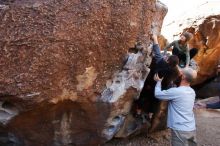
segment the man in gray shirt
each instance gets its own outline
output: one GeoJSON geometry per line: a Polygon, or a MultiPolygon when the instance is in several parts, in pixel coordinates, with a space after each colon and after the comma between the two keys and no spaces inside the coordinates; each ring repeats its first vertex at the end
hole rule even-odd
{"type": "Polygon", "coordinates": [[[172,146],[195,146],[197,145],[196,140],[196,131],[195,120],[194,116],[193,109],[195,98],[195,92],[190,86],[190,84],[194,78],[196,78],[197,73],[193,70],[190,68],[185,68],[180,70],[181,74],[181,80],[180,85],[179,87],[171,88],[167,90],[161,90],[161,83],[162,79],[160,78],[159,78],[158,74],[155,74],[154,79],[157,83],[155,89],[155,97],[161,100],[165,100],[169,101],[168,108],[168,112],[167,125],[171,130],[171,140],[172,146]]]}

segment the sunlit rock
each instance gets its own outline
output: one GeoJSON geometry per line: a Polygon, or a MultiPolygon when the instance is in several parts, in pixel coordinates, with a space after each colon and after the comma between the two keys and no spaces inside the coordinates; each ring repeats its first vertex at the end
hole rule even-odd
{"type": "Polygon", "coordinates": [[[152,30],[152,25],[155,25],[155,30],[159,32],[165,15],[167,10],[165,6],[159,2],[148,0],[143,1],[135,0],[104,0],[100,1],[94,0],[61,0],[57,1],[49,0],[37,0],[33,1],[25,0],[0,0],[0,84],[0,95],[1,111],[6,111],[5,116],[1,115],[0,137],[4,145],[8,144],[26,146],[44,146],[48,145],[52,146],[83,145],[97,145],[111,139],[118,132],[125,122],[126,118],[130,111],[134,99],[138,98],[150,69],[149,68],[151,61],[151,43],[149,36],[152,30]]]}

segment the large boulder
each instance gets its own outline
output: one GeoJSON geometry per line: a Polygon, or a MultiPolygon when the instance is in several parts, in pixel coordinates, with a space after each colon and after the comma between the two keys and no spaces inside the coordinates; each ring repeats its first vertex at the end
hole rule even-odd
{"type": "Polygon", "coordinates": [[[101,0],[36,0],[32,1],[28,0],[0,0],[0,103],[0,145],[43,146],[47,145],[51,146],[84,145],[97,145],[111,139],[120,129],[130,111],[134,99],[138,98],[148,74],[151,61],[151,43],[149,36],[152,30],[152,24],[156,27],[154,30],[159,31],[164,17],[167,11],[166,7],[155,0],[101,0]]]}
{"type": "Polygon", "coordinates": [[[180,17],[174,18],[168,23],[163,26],[163,34],[170,42],[176,39],[179,39],[179,35],[184,31],[189,31],[194,34],[194,38],[191,40],[190,45],[191,48],[198,48],[199,51],[195,59],[198,64],[200,68],[198,73],[198,77],[194,83],[194,85],[200,84],[216,75],[216,71],[217,63],[220,58],[220,34],[219,36],[220,28],[220,8],[219,10],[220,1],[208,1],[203,3],[202,2],[194,7],[189,11],[184,12],[180,17]]]}
{"type": "MultiPolygon", "coordinates": [[[[203,17],[194,20],[192,19],[188,20],[187,26],[186,24],[184,24],[185,28],[180,32],[176,34],[180,34],[183,32],[187,31],[192,33],[194,37],[190,40],[189,45],[190,48],[196,48],[198,49],[198,53],[194,58],[196,62],[199,67],[197,79],[193,82],[193,85],[196,85],[201,84],[217,75],[217,68],[218,64],[220,61],[220,15],[211,15],[213,16],[203,17]]],[[[164,45],[163,41],[160,41],[162,47],[164,45]]],[[[161,39],[166,41],[164,38],[161,39]]]]}
{"type": "Polygon", "coordinates": [[[191,48],[196,48],[200,49],[195,59],[198,64],[199,68],[198,76],[194,84],[198,84],[202,83],[208,79],[212,78],[212,77],[216,76],[218,63],[220,60],[220,15],[213,15],[215,16],[210,16],[205,18],[200,24],[196,25],[194,25],[186,29],[194,34],[194,36],[190,43],[191,48]]]}
{"type": "Polygon", "coordinates": [[[202,84],[198,85],[194,87],[196,90],[196,94],[198,98],[205,98],[217,96],[220,96],[220,76],[216,77],[215,79],[209,80],[208,80],[202,84]]]}

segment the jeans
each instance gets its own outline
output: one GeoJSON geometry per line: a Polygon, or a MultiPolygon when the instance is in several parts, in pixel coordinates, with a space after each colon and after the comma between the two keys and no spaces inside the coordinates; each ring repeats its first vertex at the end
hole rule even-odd
{"type": "MultiPolygon", "coordinates": [[[[178,56],[180,62],[184,62],[182,63],[186,64],[186,57],[185,53],[184,53],[180,51],[176,48],[173,48],[172,53],[174,55],[178,56]]],[[[192,48],[190,51],[190,60],[198,53],[198,49],[196,48],[192,48]]]]}

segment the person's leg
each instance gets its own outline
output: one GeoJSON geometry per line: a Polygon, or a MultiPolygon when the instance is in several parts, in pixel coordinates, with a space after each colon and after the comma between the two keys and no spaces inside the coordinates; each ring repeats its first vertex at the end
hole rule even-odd
{"type": "Polygon", "coordinates": [[[176,48],[174,47],[172,51],[172,55],[180,56],[178,55],[180,55],[180,51],[176,48]]]}
{"type": "Polygon", "coordinates": [[[158,130],[164,129],[166,128],[167,118],[167,110],[168,102],[166,101],[159,101],[158,108],[157,106],[157,111],[154,113],[152,118],[151,121],[152,124],[150,129],[149,130],[150,134],[151,133],[158,130]]]}
{"type": "Polygon", "coordinates": [[[171,145],[174,146],[184,146],[184,142],[179,133],[177,130],[172,130],[171,128],[171,145]]]}
{"type": "Polygon", "coordinates": [[[198,53],[198,49],[196,48],[192,48],[190,51],[190,59],[191,59],[198,53]]]}
{"type": "Polygon", "coordinates": [[[172,51],[172,55],[174,55],[178,56],[180,64],[182,62],[186,62],[186,55],[182,53],[176,48],[174,47],[172,51]]]}
{"type": "Polygon", "coordinates": [[[220,109],[220,101],[218,101],[218,102],[210,104],[206,104],[206,108],[216,109],[220,109]]]}
{"type": "Polygon", "coordinates": [[[189,146],[197,146],[197,140],[196,135],[196,131],[192,131],[188,133],[188,138],[187,138],[189,146]]]}
{"type": "Polygon", "coordinates": [[[197,146],[196,133],[196,131],[185,132],[185,131],[172,130],[171,133],[172,131],[171,136],[171,140],[172,146],[197,146]]]}

